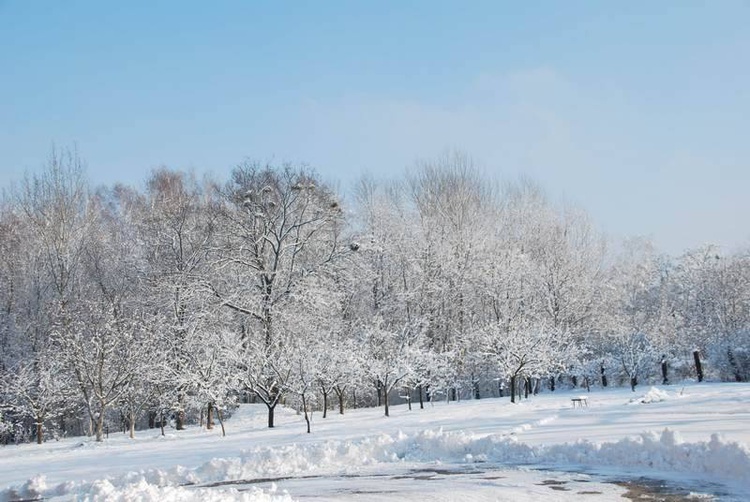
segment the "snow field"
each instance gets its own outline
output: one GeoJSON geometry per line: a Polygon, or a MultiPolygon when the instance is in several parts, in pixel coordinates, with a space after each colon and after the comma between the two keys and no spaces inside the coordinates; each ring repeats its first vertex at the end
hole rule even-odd
{"type": "Polygon", "coordinates": [[[35,445],[0,448],[1,481],[10,485],[0,492],[0,501],[27,498],[94,500],[210,500],[281,501],[294,500],[295,493],[284,493],[283,482],[264,490],[256,487],[241,491],[226,486],[212,487],[207,485],[243,480],[298,478],[306,476],[332,476],[384,469],[391,465],[454,466],[459,465],[528,466],[571,471],[621,473],[638,476],[665,476],[674,480],[720,482],[739,499],[750,496],[750,450],[748,446],[747,416],[750,386],[742,384],[715,384],[691,387],[681,396],[675,391],[653,388],[632,400],[632,393],[615,390],[590,394],[590,409],[570,409],[567,394],[543,395],[516,405],[493,399],[436,405],[410,412],[397,405],[390,420],[377,416],[381,410],[353,410],[344,416],[315,421],[312,435],[300,434],[302,419],[289,412],[280,414],[280,428],[270,431],[257,428],[263,409],[246,405],[227,423],[229,437],[222,439],[199,430],[172,439],[142,439],[154,462],[168,467],[134,469],[128,462],[128,442],[120,439],[106,446],[69,439],[72,448],[61,453],[60,443],[35,449],[35,445]],[[50,476],[13,473],[12,451],[21,452],[27,460],[38,459],[37,469],[44,471],[48,462],[50,476]],[[79,478],[61,480],[55,473],[56,457],[81,460],[79,478]],[[109,465],[109,475],[89,481],[83,481],[92,462],[109,465]],[[192,465],[174,464],[174,446],[184,453],[192,446],[196,451],[189,459],[199,460],[192,465]],[[691,438],[703,436],[701,440],[684,440],[678,429],[683,427],[691,438]],[[601,441],[588,438],[586,432],[609,439],[601,441]],[[273,437],[265,444],[258,444],[265,433],[273,437]],[[658,428],[642,426],[657,424],[653,417],[660,417],[658,428]],[[232,452],[235,442],[245,446],[232,452]]]}

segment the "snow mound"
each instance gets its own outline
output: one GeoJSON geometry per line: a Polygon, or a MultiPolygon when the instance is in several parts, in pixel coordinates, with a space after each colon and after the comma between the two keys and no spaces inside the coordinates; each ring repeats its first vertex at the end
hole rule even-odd
{"type": "Polygon", "coordinates": [[[102,480],[91,483],[81,488],[76,494],[76,499],[96,501],[119,501],[158,500],[162,502],[223,502],[229,500],[247,502],[291,502],[292,498],[287,494],[275,495],[275,487],[268,492],[254,487],[250,490],[241,492],[235,489],[191,489],[182,487],[160,486],[148,483],[144,478],[138,482],[127,485],[123,487],[118,487],[108,480],[102,480]]]}
{"type": "Polygon", "coordinates": [[[98,501],[106,502],[159,500],[161,502],[221,502],[229,500],[245,502],[290,502],[294,500],[286,493],[278,494],[275,484],[268,492],[254,486],[248,490],[199,488],[193,489],[180,486],[164,486],[159,483],[149,482],[144,475],[135,480],[126,481],[124,477],[117,480],[106,479],[89,482],[76,483],[70,482],[61,484],[55,487],[48,487],[44,476],[39,476],[30,480],[18,489],[8,489],[0,492],[0,501],[33,500],[53,499],[58,496],[66,500],[98,501]]]}
{"type": "Polygon", "coordinates": [[[10,488],[0,492],[0,501],[25,500],[34,500],[41,499],[43,494],[49,490],[45,476],[40,475],[30,479],[19,488],[10,488]]]}
{"type": "Polygon", "coordinates": [[[655,403],[665,401],[671,399],[670,393],[659,389],[655,387],[651,387],[649,391],[644,395],[639,398],[635,398],[630,400],[629,404],[644,404],[655,403]]]}
{"type": "Polygon", "coordinates": [[[750,449],[740,443],[724,441],[718,434],[713,434],[708,442],[685,443],[675,431],[666,428],[662,433],[646,432],[637,437],[624,439],[617,442],[596,444],[586,441],[549,447],[546,455],[560,462],[565,461],[585,466],[605,465],[616,467],[639,467],[674,472],[684,472],[736,481],[745,479],[750,468],[750,449]]]}

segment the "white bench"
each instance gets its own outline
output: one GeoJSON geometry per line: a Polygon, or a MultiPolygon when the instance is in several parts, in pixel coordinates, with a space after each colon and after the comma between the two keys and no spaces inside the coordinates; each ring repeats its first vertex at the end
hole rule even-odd
{"type": "Polygon", "coordinates": [[[575,409],[577,404],[579,408],[580,407],[587,407],[587,397],[585,396],[578,396],[580,397],[575,397],[571,399],[573,406],[575,409]]]}

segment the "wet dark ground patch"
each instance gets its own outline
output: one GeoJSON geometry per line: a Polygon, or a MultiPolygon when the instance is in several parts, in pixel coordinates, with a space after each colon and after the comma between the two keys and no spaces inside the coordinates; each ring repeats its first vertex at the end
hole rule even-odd
{"type": "MultiPolygon", "coordinates": [[[[384,473],[340,474],[333,477],[341,480],[359,478],[380,479],[378,488],[371,489],[356,487],[336,492],[353,495],[378,494],[386,495],[398,493],[398,491],[391,491],[387,485],[389,479],[396,480],[412,479],[416,481],[437,481],[456,476],[488,481],[504,479],[508,477],[501,466],[490,466],[462,465],[464,466],[409,469],[402,473],[384,473]]],[[[597,481],[616,485],[625,489],[624,498],[635,501],[652,502],[695,502],[699,497],[689,490],[678,486],[674,483],[644,477],[628,479],[611,478],[608,482],[605,476],[597,481]]],[[[204,488],[213,488],[225,486],[234,486],[240,491],[244,491],[255,485],[300,480],[322,480],[330,477],[326,475],[302,475],[300,476],[286,476],[224,481],[199,485],[204,488]]],[[[578,478],[570,479],[554,479],[554,473],[550,471],[551,477],[536,484],[558,492],[569,492],[575,490],[577,495],[601,496],[603,492],[595,490],[581,490],[579,484],[592,482],[591,479],[578,478]]],[[[719,485],[702,487],[700,500],[735,500],[721,492],[719,485]]]]}
{"type": "MultiPolygon", "coordinates": [[[[696,501],[696,497],[692,495],[690,491],[673,486],[662,481],[645,478],[639,478],[635,480],[619,481],[614,481],[613,484],[623,487],[628,491],[622,496],[630,500],[656,502],[681,502],[696,501]]],[[[700,500],[716,500],[703,498],[700,500]]]]}
{"type": "MultiPolygon", "coordinates": [[[[625,488],[627,492],[622,496],[628,499],[637,501],[660,502],[686,502],[690,501],[694,502],[698,498],[688,490],[680,488],[660,480],[645,478],[639,478],[634,480],[618,481],[612,481],[609,483],[625,488]]],[[[546,486],[555,491],[572,491],[566,486],[570,481],[548,479],[536,484],[540,486],[546,486]]],[[[602,495],[602,491],[578,491],[577,494],[584,495],[602,495]]],[[[716,500],[714,497],[708,498],[704,495],[700,500],[716,500]]],[[[589,480],[581,479],[576,479],[572,482],[589,482],[589,480]]]]}

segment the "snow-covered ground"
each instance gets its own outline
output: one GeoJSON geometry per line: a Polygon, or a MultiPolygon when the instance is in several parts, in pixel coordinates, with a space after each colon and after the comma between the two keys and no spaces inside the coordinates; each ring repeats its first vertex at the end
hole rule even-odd
{"type": "Polygon", "coordinates": [[[667,490],[695,497],[750,501],[750,384],[678,384],[656,388],[641,387],[634,394],[627,389],[591,390],[586,408],[572,407],[571,398],[580,396],[582,391],[546,393],[514,405],[506,398],[431,404],[408,411],[405,405],[391,407],[391,417],[382,417],[382,409],[349,410],[342,416],[331,411],[326,419],[313,415],[313,434],[305,434],[304,420],[292,410],[277,410],[277,428],[266,429],[265,406],[243,405],[227,423],[227,437],[221,438],[219,428],[208,432],[197,427],[160,437],[158,430],[140,431],[134,441],[117,432],[100,445],[87,438],[72,438],[44,444],[0,447],[0,500],[34,499],[73,500],[407,500],[418,496],[426,500],[610,500],[620,498],[627,488],[612,482],[634,480],[638,485],[667,485],[667,490]]]}

